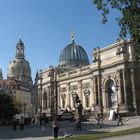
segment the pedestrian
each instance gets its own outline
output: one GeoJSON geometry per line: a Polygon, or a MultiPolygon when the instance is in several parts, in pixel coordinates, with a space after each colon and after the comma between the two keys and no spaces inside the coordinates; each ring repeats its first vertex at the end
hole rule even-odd
{"type": "Polygon", "coordinates": [[[118,114],[118,127],[121,122],[121,125],[123,125],[122,118],[120,114],[118,114]]]}
{"type": "Polygon", "coordinates": [[[45,131],[46,123],[48,122],[47,119],[46,114],[44,112],[41,118],[41,122],[42,130],[43,134],[45,131]]]}
{"type": "Polygon", "coordinates": [[[97,124],[96,123],[97,127],[98,128],[102,128],[101,123],[100,113],[99,115],[98,113],[96,118],[97,124]]]}
{"type": "Polygon", "coordinates": [[[82,126],[81,121],[79,118],[76,120],[76,125],[77,131],[80,130],[82,130],[82,126]]]}
{"type": "Polygon", "coordinates": [[[34,118],[33,116],[31,121],[33,125],[35,122],[35,117],[34,118]]]}
{"type": "Polygon", "coordinates": [[[22,115],[19,121],[20,129],[21,130],[25,129],[24,128],[24,117],[22,115]]]}
{"type": "Polygon", "coordinates": [[[16,129],[17,121],[15,115],[12,120],[13,128],[14,132],[16,129]]]}
{"type": "Polygon", "coordinates": [[[58,138],[58,134],[59,126],[57,120],[57,119],[58,118],[54,117],[52,124],[54,131],[54,138],[58,138]]]}
{"type": "Polygon", "coordinates": [[[101,112],[100,116],[100,120],[101,128],[103,127],[104,116],[101,112]]]}

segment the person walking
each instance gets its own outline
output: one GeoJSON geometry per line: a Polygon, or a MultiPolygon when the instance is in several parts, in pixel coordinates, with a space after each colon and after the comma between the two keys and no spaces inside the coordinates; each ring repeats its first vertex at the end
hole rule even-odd
{"type": "Polygon", "coordinates": [[[15,115],[12,120],[13,128],[14,132],[16,129],[17,121],[15,115]]]}
{"type": "Polygon", "coordinates": [[[22,115],[19,121],[20,129],[21,130],[25,129],[24,128],[24,117],[22,115]]]}
{"type": "Polygon", "coordinates": [[[76,121],[76,127],[77,131],[80,130],[82,130],[82,126],[81,121],[82,120],[78,119],[76,121]]]}
{"type": "Polygon", "coordinates": [[[122,118],[120,114],[118,114],[118,127],[121,122],[121,125],[123,125],[122,118]]]}
{"type": "Polygon", "coordinates": [[[97,124],[97,128],[102,128],[101,121],[100,114],[97,114],[96,120],[97,122],[96,126],[97,124]]]}
{"type": "Polygon", "coordinates": [[[58,132],[59,128],[58,123],[56,118],[56,116],[53,120],[52,124],[54,132],[54,138],[58,138],[58,132]]]}
{"type": "Polygon", "coordinates": [[[44,112],[41,118],[41,121],[42,131],[44,134],[46,125],[47,119],[46,114],[44,112]]]}

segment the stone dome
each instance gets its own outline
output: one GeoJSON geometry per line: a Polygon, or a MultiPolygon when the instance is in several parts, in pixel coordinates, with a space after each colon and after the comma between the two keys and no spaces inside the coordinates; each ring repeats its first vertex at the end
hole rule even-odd
{"type": "Polygon", "coordinates": [[[64,67],[62,68],[67,67],[67,68],[70,67],[68,68],[76,67],[80,67],[84,66],[89,65],[89,60],[86,52],[82,46],[78,45],[75,44],[74,39],[73,42],[65,47],[62,51],[59,59],[59,67],[64,67]]]}
{"type": "Polygon", "coordinates": [[[23,83],[29,85],[27,86],[32,86],[31,70],[29,62],[25,59],[24,52],[24,45],[22,41],[21,40],[17,43],[16,48],[16,52],[15,59],[12,61],[10,63],[8,67],[8,79],[14,79],[22,82],[23,83]]]}

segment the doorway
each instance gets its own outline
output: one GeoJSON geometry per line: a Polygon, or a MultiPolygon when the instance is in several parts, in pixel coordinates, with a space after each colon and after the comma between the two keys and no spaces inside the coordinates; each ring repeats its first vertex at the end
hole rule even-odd
{"type": "Polygon", "coordinates": [[[116,108],[117,104],[117,95],[115,85],[113,80],[111,79],[109,79],[106,84],[107,93],[108,97],[108,104],[109,108],[116,108]]]}

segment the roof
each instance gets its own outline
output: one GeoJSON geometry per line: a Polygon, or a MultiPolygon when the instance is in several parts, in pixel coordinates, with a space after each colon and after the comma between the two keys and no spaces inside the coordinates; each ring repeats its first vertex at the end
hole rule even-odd
{"type": "Polygon", "coordinates": [[[0,80],[0,85],[13,86],[17,86],[18,84],[19,83],[15,80],[7,79],[3,80],[0,80]]]}

